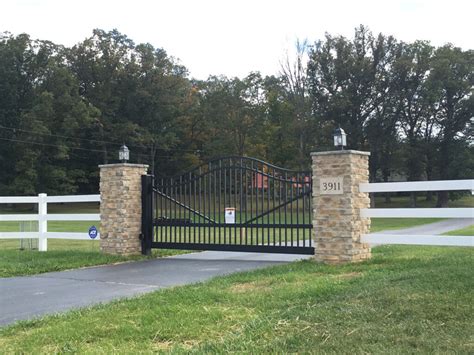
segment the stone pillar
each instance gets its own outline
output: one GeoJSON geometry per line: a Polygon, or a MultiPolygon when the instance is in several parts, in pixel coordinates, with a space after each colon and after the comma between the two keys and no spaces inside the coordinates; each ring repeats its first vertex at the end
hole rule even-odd
{"type": "Polygon", "coordinates": [[[123,255],[138,254],[141,252],[141,242],[139,238],[141,231],[141,176],[147,174],[148,165],[122,163],[116,164],[100,165],[100,192],[101,198],[100,211],[101,219],[100,242],[100,248],[102,252],[110,254],[119,254],[123,255]]]}
{"type": "Polygon", "coordinates": [[[359,183],[368,183],[368,161],[370,153],[350,150],[312,153],[313,173],[313,235],[315,251],[315,260],[322,262],[336,264],[360,261],[371,258],[371,250],[368,244],[361,242],[361,235],[369,233],[370,227],[370,218],[362,218],[360,214],[361,209],[370,207],[370,202],[368,194],[359,192],[359,183]]]}

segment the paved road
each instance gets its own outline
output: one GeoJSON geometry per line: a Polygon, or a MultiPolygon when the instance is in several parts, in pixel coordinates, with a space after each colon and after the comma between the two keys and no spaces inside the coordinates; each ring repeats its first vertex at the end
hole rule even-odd
{"type": "Polygon", "coordinates": [[[381,231],[377,233],[385,234],[400,235],[404,234],[413,235],[438,235],[454,230],[462,229],[471,225],[474,224],[474,218],[458,218],[454,219],[449,219],[437,222],[409,228],[397,230],[391,230],[381,231]]]}
{"type": "MultiPolygon", "coordinates": [[[[115,299],[134,296],[162,288],[200,282],[216,276],[281,264],[308,257],[304,255],[294,255],[220,252],[207,251],[205,252],[181,255],[167,258],[65,271],[25,277],[6,278],[0,279],[0,326],[22,320],[105,302],[115,299]]],[[[472,219],[460,219],[444,221],[408,229],[385,232],[392,234],[440,234],[450,230],[462,228],[473,223],[472,219]]]]}
{"type": "Polygon", "coordinates": [[[106,302],[115,299],[134,296],[162,288],[199,282],[220,275],[249,270],[285,263],[308,257],[307,255],[295,255],[217,252],[207,251],[207,252],[188,254],[165,258],[128,263],[41,274],[34,276],[7,278],[0,279],[0,326],[12,323],[18,320],[23,320],[80,307],[106,302]]]}

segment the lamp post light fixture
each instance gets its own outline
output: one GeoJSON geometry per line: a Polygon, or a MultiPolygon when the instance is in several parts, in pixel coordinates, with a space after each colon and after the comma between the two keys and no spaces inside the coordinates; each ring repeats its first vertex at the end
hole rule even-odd
{"type": "Polygon", "coordinates": [[[340,148],[342,151],[347,144],[346,136],[347,136],[344,130],[340,127],[336,129],[335,130],[333,134],[334,141],[334,145],[337,147],[341,147],[340,148]]]}
{"type": "Polygon", "coordinates": [[[120,148],[119,151],[119,160],[123,163],[127,163],[129,159],[129,154],[130,152],[128,148],[124,143],[120,148]]]}

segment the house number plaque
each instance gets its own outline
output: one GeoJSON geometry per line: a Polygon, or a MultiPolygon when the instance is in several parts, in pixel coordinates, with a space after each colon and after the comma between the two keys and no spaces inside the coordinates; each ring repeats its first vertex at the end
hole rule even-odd
{"type": "Polygon", "coordinates": [[[322,195],[339,194],[343,194],[343,177],[327,177],[325,178],[320,178],[320,194],[322,195]]]}

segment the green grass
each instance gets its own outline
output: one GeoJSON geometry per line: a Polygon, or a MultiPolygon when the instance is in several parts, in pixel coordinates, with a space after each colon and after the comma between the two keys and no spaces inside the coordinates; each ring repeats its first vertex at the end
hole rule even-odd
{"type": "MultiPolygon", "coordinates": [[[[285,238],[289,242],[293,239],[295,246],[298,239],[302,245],[303,239],[310,240],[311,234],[309,230],[299,229],[280,229],[266,228],[262,229],[238,228],[227,228],[224,232],[224,227],[219,234],[219,229],[208,228],[178,227],[167,227],[162,229],[157,235],[159,239],[157,240],[168,241],[172,237],[184,242],[194,242],[194,234],[197,242],[212,243],[219,240],[219,235],[222,243],[234,244],[241,242],[256,245],[261,244],[265,244],[274,240],[278,242],[280,240],[284,243],[285,238]]],[[[438,218],[373,218],[371,221],[371,232],[378,232],[384,230],[392,230],[408,228],[437,222],[444,219],[438,218]]]]}
{"type": "MultiPolygon", "coordinates": [[[[375,199],[375,208],[407,208],[411,207],[409,197],[405,196],[392,196],[390,203],[385,202],[385,198],[382,193],[377,193],[375,199]]],[[[474,196],[468,195],[467,194],[462,196],[458,199],[452,201],[450,200],[447,207],[453,208],[462,207],[474,207],[474,196]]],[[[421,193],[417,198],[417,207],[422,208],[432,208],[436,207],[436,196],[433,196],[433,199],[431,201],[427,201],[425,195],[421,193]]]]}
{"type": "MultiPolygon", "coordinates": [[[[36,250],[19,250],[20,244],[20,239],[0,239],[0,277],[7,277],[38,274],[46,272],[66,270],[75,268],[146,259],[142,256],[123,256],[102,254],[99,249],[99,240],[82,240],[48,239],[48,252],[40,252],[36,250]]],[[[82,232],[86,233],[91,225],[95,225],[100,229],[100,222],[80,221],[52,221],[48,223],[48,231],[53,232],[82,232]]],[[[20,230],[19,222],[0,222],[0,231],[5,232],[14,232],[20,230]]],[[[151,257],[161,257],[185,253],[188,251],[155,249],[151,257]]],[[[33,230],[37,230],[37,225],[33,224],[33,230]]],[[[37,242],[33,240],[32,244],[35,246],[37,242]]]]}
{"type": "MultiPolygon", "coordinates": [[[[19,250],[20,244],[20,239],[0,239],[0,277],[7,277],[36,274],[82,267],[130,261],[143,259],[143,256],[115,256],[102,254],[99,250],[99,241],[48,239],[48,252],[39,252],[35,250],[19,250]]],[[[435,222],[439,219],[390,219],[372,219],[372,231],[405,228],[422,224],[435,222]]],[[[58,232],[86,232],[90,225],[94,224],[100,229],[100,222],[58,221],[50,221],[48,225],[48,230],[58,232]]],[[[152,257],[160,257],[184,253],[188,251],[154,249],[152,257]]],[[[0,231],[19,231],[19,222],[0,222],[0,231]]],[[[260,231],[259,238],[254,230],[254,244],[265,243],[268,238],[268,233],[260,231]]],[[[297,239],[302,239],[302,230],[298,231],[288,232],[287,238],[291,238],[292,233],[296,244],[297,239]]],[[[201,235],[213,242],[213,236],[208,232],[201,235]]],[[[240,231],[233,235],[240,239],[240,231]]],[[[270,229],[270,238],[273,238],[273,231],[270,229]]],[[[247,231],[249,241],[251,231],[247,231]]],[[[280,236],[284,239],[284,231],[280,236]]],[[[228,236],[227,242],[231,241],[228,236]]]]}
{"type": "Polygon", "coordinates": [[[108,255],[104,254],[99,251],[99,242],[95,241],[48,239],[48,252],[40,252],[36,250],[19,250],[19,240],[2,240],[0,243],[0,277],[8,277],[30,275],[48,272],[65,270],[83,267],[115,263],[181,254],[188,251],[158,249],[154,249],[152,255],[148,257],[139,255],[131,256],[108,255]]]}
{"type": "Polygon", "coordinates": [[[207,353],[344,353],[348,354],[371,353],[474,353],[473,329],[474,325],[472,296],[474,283],[472,272],[474,265],[474,252],[472,248],[383,246],[374,249],[373,260],[364,263],[340,266],[329,266],[306,261],[213,279],[205,283],[163,290],[132,299],[75,311],[38,320],[22,322],[0,330],[0,347],[4,353],[138,353],[142,352],[207,353]]]}
{"type": "Polygon", "coordinates": [[[371,232],[375,233],[384,230],[394,230],[408,228],[426,224],[433,223],[443,220],[439,218],[371,218],[371,232]]]}
{"type": "MultiPolygon", "coordinates": [[[[0,277],[5,277],[36,274],[52,271],[57,271],[80,267],[106,264],[141,259],[141,256],[128,257],[104,255],[100,253],[98,241],[59,240],[53,239],[48,239],[48,252],[42,253],[35,250],[18,250],[21,242],[17,239],[0,239],[0,277]]],[[[419,219],[403,218],[397,219],[380,218],[372,220],[372,232],[383,230],[406,228],[423,224],[435,222],[441,219],[419,219]]],[[[48,232],[87,232],[91,225],[95,225],[100,229],[100,223],[87,221],[49,221],[48,226],[48,232]]],[[[48,213],[98,213],[98,204],[88,203],[80,204],[51,204],[48,208],[48,213]]],[[[272,240],[274,233],[271,229],[269,237],[267,230],[263,235],[261,229],[257,237],[256,230],[252,238],[250,228],[246,232],[249,241],[253,240],[254,244],[266,243],[268,239],[272,240]]],[[[0,222],[0,232],[11,232],[20,231],[20,222],[0,222]]],[[[0,213],[31,213],[32,206],[25,206],[19,205],[14,208],[8,208],[4,206],[0,213]]],[[[153,250],[153,256],[158,257],[179,254],[187,251],[153,250]]],[[[293,236],[294,241],[303,239],[303,231],[294,230],[291,234],[288,230],[287,236],[289,240],[293,236]]],[[[232,237],[227,237],[227,242],[234,240],[236,236],[240,239],[240,230],[235,230],[232,237]]],[[[202,234],[202,237],[213,240],[215,234],[207,232],[202,234]]],[[[285,231],[279,232],[275,233],[276,238],[285,238],[285,231]]],[[[31,230],[37,230],[37,223],[32,221],[31,230]]],[[[269,223],[273,222],[273,214],[266,217],[269,223]]],[[[286,220],[291,221],[292,216],[287,215],[286,220]]],[[[193,236],[188,230],[188,238],[193,236]]],[[[293,214],[295,224],[297,215],[293,214]]],[[[304,221],[308,223],[308,218],[304,221]]]]}
{"type": "MultiPolygon", "coordinates": [[[[372,218],[371,229],[374,232],[387,229],[398,229],[407,228],[424,224],[432,223],[443,220],[438,218],[372,218]]],[[[51,221],[48,224],[48,231],[53,232],[82,232],[86,233],[91,225],[95,225],[100,231],[100,221],[51,221]]],[[[0,222],[0,232],[11,232],[20,231],[19,222],[0,222]]],[[[189,231],[193,228],[181,228],[184,236],[186,229],[188,230],[187,234],[189,235],[189,231]]],[[[33,230],[37,230],[37,224],[33,224],[33,230]]],[[[0,240],[0,250],[2,247],[2,242],[6,240],[0,240]]]]}
{"type": "Polygon", "coordinates": [[[444,234],[444,235],[461,236],[474,236],[474,224],[465,228],[452,231],[445,233],[444,234]]]}
{"type": "MultiPolygon", "coordinates": [[[[79,244],[79,241],[75,241],[75,250],[61,250],[63,247],[59,241],[55,241],[47,252],[39,252],[35,250],[0,250],[0,277],[7,277],[36,274],[53,271],[58,271],[89,266],[122,262],[133,260],[141,259],[141,256],[121,256],[101,254],[98,250],[98,245],[90,245],[90,243],[98,244],[90,241],[88,246],[79,244]]],[[[73,248],[69,243],[66,248],[73,248]]]]}
{"type": "MultiPolygon", "coordinates": [[[[66,213],[99,213],[99,203],[88,202],[86,203],[48,203],[48,213],[53,213],[59,214],[66,213]]],[[[0,204],[0,214],[19,214],[17,213],[35,214],[34,207],[38,205],[30,204],[15,204],[14,206],[10,206],[6,204],[0,204]]]]}
{"type": "MultiPolygon", "coordinates": [[[[48,232],[79,232],[88,233],[89,227],[93,225],[100,229],[100,221],[48,221],[48,232]]],[[[2,221],[0,224],[0,232],[20,232],[20,222],[16,221],[2,221]]],[[[25,227],[26,227],[25,231],[38,231],[38,224],[34,221],[26,223],[25,227]]]]}

